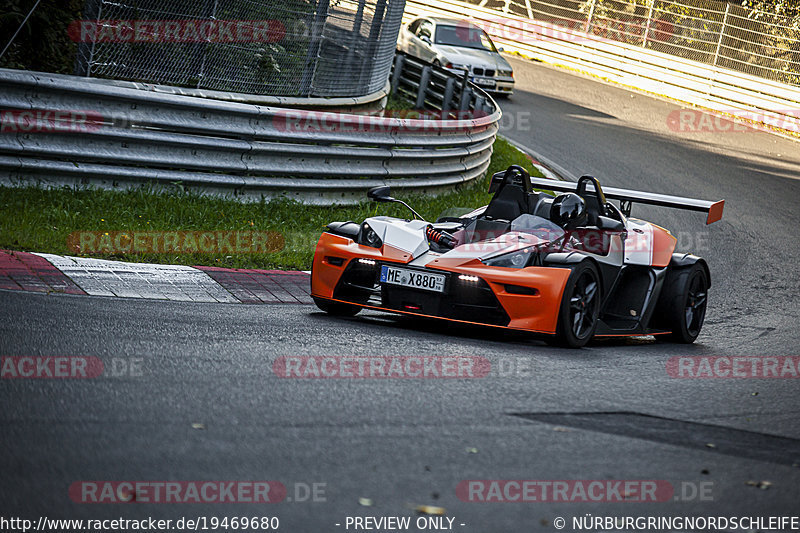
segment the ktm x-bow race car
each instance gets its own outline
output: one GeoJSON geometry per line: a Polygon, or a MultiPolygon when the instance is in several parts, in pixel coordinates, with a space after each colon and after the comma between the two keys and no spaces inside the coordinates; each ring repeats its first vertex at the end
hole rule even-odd
{"type": "Polygon", "coordinates": [[[405,204],[415,217],[407,220],[383,216],[371,217],[362,222],[332,222],[317,243],[312,269],[311,295],[318,307],[331,314],[353,316],[363,308],[547,334],[549,339],[561,345],[581,347],[594,337],[654,335],[683,343],[692,343],[700,332],[705,316],[711,274],[704,259],[687,253],[674,253],[676,240],[667,230],[650,223],[629,217],[633,202],[706,212],[708,224],[721,219],[724,201],[713,202],[620,189],[603,189],[596,178],[584,175],[575,183],[530,177],[522,167],[514,165],[491,177],[489,204],[462,216],[440,218],[435,224],[424,221],[405,203],[390,197],[389,186],[372,188],[367,195],[373,200],[405,204]],[[555,196],[535,191],[534,187],[562,193],[555,196]],[[619,207],[607,200],[619,200],[619,207]]]}

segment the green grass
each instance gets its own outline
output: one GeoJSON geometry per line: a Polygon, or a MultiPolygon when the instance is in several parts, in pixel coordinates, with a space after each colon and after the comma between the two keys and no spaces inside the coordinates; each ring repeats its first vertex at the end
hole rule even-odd
{"type": "MultiPolygon", "coordinates": [[[[355,206],[307,206],[288,200],[254,203],[240,203],[234,200],[204,196],[189,192],[183,193],[155,192],[143,189],[123,192],[94,189],[56,189],[0,187],[0,249],[76,255],[67,245],[67,238],[72,232],[88,231],[103,232],[122,231],[127,232],[239,230],[281,232],[286,244],[281,251],[268,254],[237,254],[213,253],[170,254],[162,253],[94,254],[90,257],[138,262],[254,268],[309,269],[318,237],[329,222],[349,220],[360,222],[366,217],[378,215],[407,216],[408,211],[400,205],[365,202],[355,206]]],[[[426,220],[434,220],[446,209],[455,207],[474,208],[487,204],[491,196],[486,192],[490,175],[513,164],[521,164],[533,175],[540,176],[526,156],[499,136],[495,143],[491,164],[486,176],[453,192],[436,197],[394,194],[414,207],[426,220]]]]}

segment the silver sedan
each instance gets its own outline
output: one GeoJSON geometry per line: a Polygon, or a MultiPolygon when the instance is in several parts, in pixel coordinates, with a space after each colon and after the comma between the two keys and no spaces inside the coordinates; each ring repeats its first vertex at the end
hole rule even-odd
{"type": "Polygon", "coordinates": [[[398,40],[398,49],[410,55],[459,73],[468,70],[471,81],[488,92],[501,95],[512,95],[514,85],[513,68],[499,53],[503,50],[496,47],[484,30],[466,21],[439,17],[420,17],[402,27],[398,40]]]}

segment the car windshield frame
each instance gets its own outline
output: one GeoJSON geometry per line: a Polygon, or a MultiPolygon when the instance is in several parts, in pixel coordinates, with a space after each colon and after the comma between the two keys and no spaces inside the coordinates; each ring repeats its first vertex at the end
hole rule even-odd
{"type": "Polygon", "coordinates": [[[528,214],[522,214],[510,222],[489,220],[478,217],[470,221],[463,229],[463,244],[474,244],[489,241],[503,240],[505,235],[512,234],[524,234],[532,236],[536,241],[525,244],[521,242],[517,245],[521,247],[533,245],[554,243],[560,241],[566,234],[565,230],[548,219],[539,216],[528,214]]]}
{"type": "Polygon", "coordinates": [[[479,50],[492,53],[498,53],[498,50],[489,36],[484,30],[475,26],[464,26],[448,24],[437,24],[434,36],[434,44],[479,50]],[[469,31],[470,37],[475,33],[478,37],[477,41],[466,41],[460,38],[461,34],[469,31]],[[447,28],[448,35],[455,38],[445,41],[444,36],[440,35],[440,30],[447,28]],[[480,37],[485,37],[491,48],[486,49],[480,37]]]}

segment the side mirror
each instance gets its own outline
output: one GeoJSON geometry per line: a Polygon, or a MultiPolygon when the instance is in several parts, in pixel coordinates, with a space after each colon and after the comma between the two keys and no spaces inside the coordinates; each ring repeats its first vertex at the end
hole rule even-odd
{"type": "Polygon", "coordinates": [[[401,204],[410,210],[417,219],[423,220],[421,216],[416,211],[403,201],[394,198],[390,196],[390,186],[385,185],[383,186],[379,186],[369,189],[367,193],[368,198],[377,202],[393,202],[401,204]]]}
{"type": "Polygon", "coordinates": [[[425,35],[420,37],[420,39],[425,43],[429,45],[431,45],[431,40],[428,36],[425,35]]]}
{"type": "Polygon", "coordinates": [[[390,186],[384,185],[386,186],[379,186],[369,189],[367,194],[368,198],[374,201],[379,202],[388,202],[393,200],[390,195],[390,186]]]}

